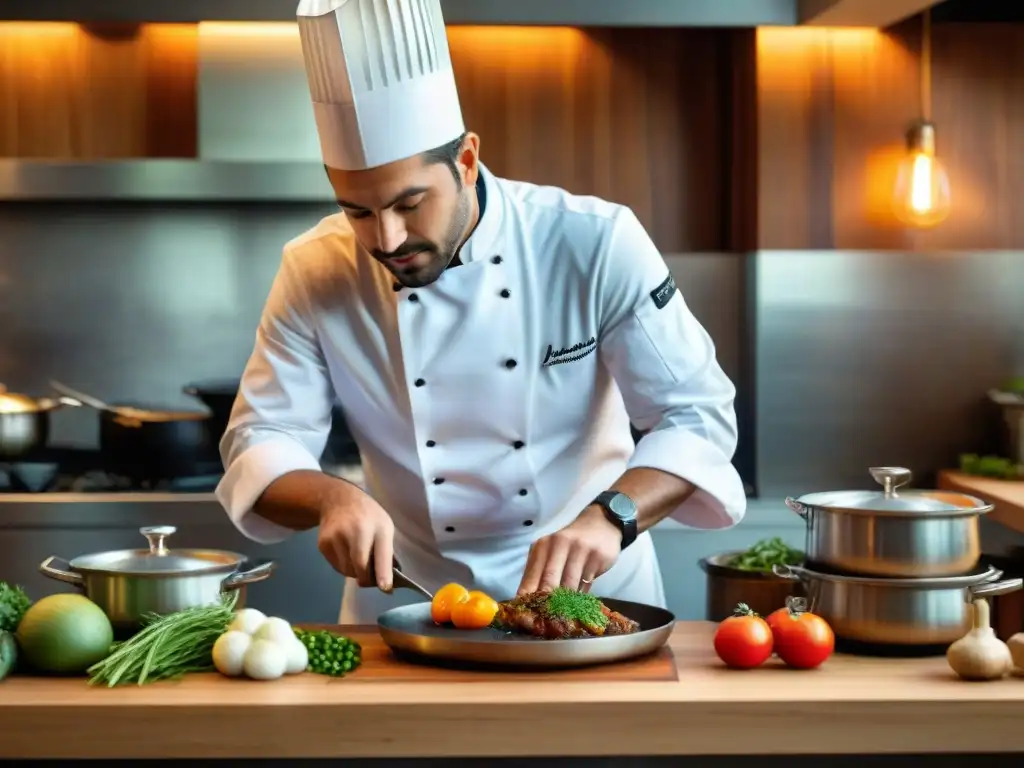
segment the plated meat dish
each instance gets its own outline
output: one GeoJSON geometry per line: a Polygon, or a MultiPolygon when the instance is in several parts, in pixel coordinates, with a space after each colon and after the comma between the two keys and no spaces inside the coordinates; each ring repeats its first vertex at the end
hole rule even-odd
{"type": "Polygon", "coordinates": [[[498,604],[498,611],[493,622],[495,628],[545,639],[566,639],[633,634],[640,631],[639,623],[611,610],[597,598],[585,593],[560,587],[554,590],[530,593],[498,604]]]}

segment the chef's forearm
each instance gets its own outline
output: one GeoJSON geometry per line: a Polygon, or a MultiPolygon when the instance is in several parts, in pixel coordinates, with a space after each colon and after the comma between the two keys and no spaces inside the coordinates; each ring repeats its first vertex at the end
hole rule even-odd
{"type": "Polygon", "coordinates": [[[254,505],[253,511],[258,515],[274,523],[293,530],[302,531],[318,526],[323,511],[351,502],[357,494],[363,493],[359,488],[341,479],[314,470],[295,470],[279,477],[268,486],[254,505]]]}
{"type": "Polygon", "coordinates": [[[638,507],[637,522],[638,531],[643,532],[669,516],[695,492],[695,486],[687,480],[661,470],[643,467],[628,469],[612,486],[611,490],[627,494],[638,507]]]}

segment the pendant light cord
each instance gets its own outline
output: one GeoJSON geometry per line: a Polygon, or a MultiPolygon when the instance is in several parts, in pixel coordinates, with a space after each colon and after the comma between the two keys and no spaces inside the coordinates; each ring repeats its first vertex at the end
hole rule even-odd
{"type": "Polygon", "coordinates": [[[932,51],[931,36],[931,13],[930,8],[923,11],[922,17],[921,66],[920,83],[921,91],[920,95],[922,116],[925,121],[930,121],[932,117],[932,90],[931,55],[932,51]]]}

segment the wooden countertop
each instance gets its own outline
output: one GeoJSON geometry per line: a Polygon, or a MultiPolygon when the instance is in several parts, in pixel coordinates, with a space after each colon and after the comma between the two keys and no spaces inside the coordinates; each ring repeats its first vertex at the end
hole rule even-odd
{"type": "Polygon", "coordinates": [[[994,505],[994,509],[987,517],[1019,532],[1024,532],[1024,481],[1008,481],[974,476],[951,470],[944,470],[939,473],[938,482],[939,489],[956,491],[976,496],[994,505]]]}
{"type": "Polygon", "coordinates": [[[744,754],[835,754],[1024,751],[1024,678],[971,684],[954,678],[942,658],[892,660],[836,655],[819,670],[803,672],[783,668],[777,661],[749,673],[727,670],[716,661],[711,644],[714,624],[698,622],[678,624],[669,646],[675,657],[679,680],[656,682],[581,682],[574,680],[474,682],[360,680],[359,672],[338,681],[308,673],[267,683],[223,678],[215,674],[194,675],[181,681],[112,689],[89,687],[84,680],[11,677],[0,683],[0,758],[114,758],[377,757],[744,754]]]}

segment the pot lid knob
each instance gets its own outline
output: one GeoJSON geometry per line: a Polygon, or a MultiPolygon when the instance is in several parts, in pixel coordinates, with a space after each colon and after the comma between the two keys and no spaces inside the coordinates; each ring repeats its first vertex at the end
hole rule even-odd
{"type": "Polygon", "coordinates": [[[873,467],[868,470],[874,480],[883,486],[884,496],[891,497],[896,495],[896,489],[906,485],[910,482],[912,475],[911,470],[901,467],[873,467]]]}
{"type": "Polygon", "coordinates": [[[165,543],[165,539],[176,532],[176,527],[172,526],[149,526],[140,528],[140,533],[146,537],[150,547],[150,554],[161,556],[168,554],[168,550],[165,543]]]}

